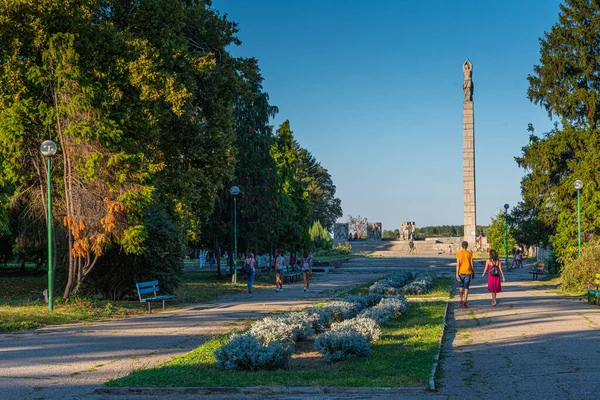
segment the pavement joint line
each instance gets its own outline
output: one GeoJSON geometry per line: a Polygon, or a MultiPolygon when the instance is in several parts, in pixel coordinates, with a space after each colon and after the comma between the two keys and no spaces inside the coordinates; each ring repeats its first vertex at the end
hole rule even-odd
{"type": "Polygon", "coordinates": [[[431,372],[428,383],[430,391],[435,391],[435,376],[437,368],[439,364],[440,356],[442,349],[442,342],[444,337],[445,331],[447,324],[448,311],[449,307],[449,302],[446,302],[444,314],[442,323],[442,327],[438,341],[438,351],[434,358],[433,366],[431,372]]]}
{"type": "Polygon", "coordinates": [[[113,396],[128,396],[137,395],[154,396],[177,395],[204,395],[227,394],[264,395],[312,395],[335,394],[353,394],[376,395],[405,395],[426,394],[431,392],[424,388],[420,387],[393,388],[377,387],[345,387],[323,386],[299,386],[295,387],[275,386],[255,386],[253,387],[163,387],[159,388],[155,387],[98,387],[94,389],[94,393],[113,396]]]}

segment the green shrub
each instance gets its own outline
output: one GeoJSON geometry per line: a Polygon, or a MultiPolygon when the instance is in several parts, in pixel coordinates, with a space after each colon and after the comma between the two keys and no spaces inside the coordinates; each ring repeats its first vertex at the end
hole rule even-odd
{"type": "Polygon", "coordinates": [[[562,279],[562,284],[561,289],[568,292],[579,291],[588,288],[595,287],[595,274],[600,273],[600,239],[586,244],[582,248],[580,257],[571,258],[566,260],[561,273],[562,279]]]}
{"type": "Polygon", "coordinates": [[[317,250],[328,250],[332,248],[333,242],[330,233],[321,225],[320,221],[316,221],[313,225],[309,230],[309,234],[313,249],[317,250]]]}

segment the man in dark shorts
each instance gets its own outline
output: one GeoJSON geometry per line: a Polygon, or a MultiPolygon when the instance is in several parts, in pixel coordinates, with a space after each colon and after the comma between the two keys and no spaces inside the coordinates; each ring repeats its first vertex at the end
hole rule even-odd
{"type": "Polygon", "coordinates": [[[459,287],[460,299],[459,306],[463,307],[467,307],[467,301],[469,288],[472,276],[474,272],[473,261],[473,254],[467,250],[469,242],[463,241],[461,247],[463,249],[456,253],[457,262],[456,267],[456,280],[460,283],[459,287]]]}

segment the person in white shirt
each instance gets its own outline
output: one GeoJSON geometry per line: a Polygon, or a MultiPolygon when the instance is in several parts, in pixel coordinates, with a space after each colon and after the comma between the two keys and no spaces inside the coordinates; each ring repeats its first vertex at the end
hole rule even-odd
{"type": "Polygon", "coordinates": [[[275,262],[276,286],[276,292],[282,291],[283,279],[283,267],[285,264],[285,259],[282,254],[282,251],[278,249],[275,256],[275,262]]]}

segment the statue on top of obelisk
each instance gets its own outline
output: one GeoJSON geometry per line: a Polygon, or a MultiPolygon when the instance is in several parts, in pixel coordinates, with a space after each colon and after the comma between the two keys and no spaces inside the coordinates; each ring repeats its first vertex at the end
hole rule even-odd
{"type": "Polygon", "coordinates": [[[467,57],[462,66],[464,75],[463,92],[464,90],[465,100],[463,101],[472,101],[473,92],[472,71],[473,68],[471,63],[467,57]]]}

